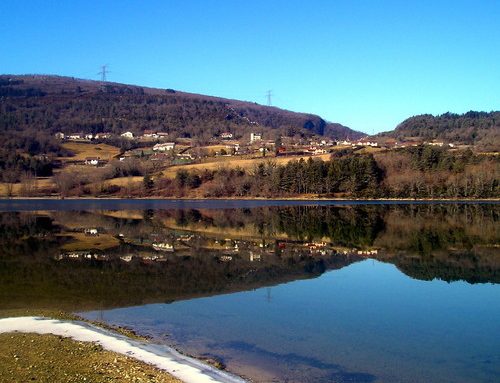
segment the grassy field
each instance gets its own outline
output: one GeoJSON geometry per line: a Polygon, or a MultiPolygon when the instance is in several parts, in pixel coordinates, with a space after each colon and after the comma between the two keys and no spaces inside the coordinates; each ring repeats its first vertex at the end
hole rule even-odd
{"type": "Polygon", "coordinates": [[[63,157],[59,159],[66,161],[83,161],[87,157],[99,157],[104,160],[110,160],[115,157],[120,153],[120,149],[116,147],[110,145],[104,144],[96,144],[76,142],[67,142],[61,145],[66,149],[71,151],[76,155],[73,157],[63,157]]]}
{"type": "Polygon", "coordinates": [[[239,167],[245,169],[251,169],[260,163],[266,163],[268,160],[279,165],[283,165],[293,160],[299,160],[302,158],[306,161],[308,158],[319,159],[326,161],[330,158],[330,154],[321,154],[323,155],[305,156],[281,157],[268,157],[248,159],[242,159],[235,157],[220,157],[217,161],[194,164],[174,166],[168,168],[161,173],[167,177],[174,178],[178,170],[184,169],[185,170],[197,170],[202,171],[206,169],[211,170],[215,170],[222,167],[231,168],[239,167]]]}
{"type": "Polygon", "coordinates": [[[209,146],[205,146],[201,147],[202,150],[206,150],[211,155],[216,154],[214,153],[219,152],[223,149],[227,151],[229,151],[229,149],[227,149],[227,145],[211,145],[209,146]]]}
{"type": "Polygon", "coordinates": [[[114,211],[108,210],[110,211],[102,211],[101,214],[105,216],[122,219],[135,219],[140,220],[144,219],[144,212],[140,210],[135,211],[129,210],[122,210],[114,211]]]}
{"type": "Polygon", "coordinates": [[[139,183],[143,181],[143,177],[141,176],[132,176],[130,177],[120,177],[112,179],[104,180],[104,184],[108,186],[113,185],[124,187],[132,185],[139,183]]]}
{"type": "Polygon", "coordinates": [[[141,382],[181,383],[181,381],[172,377],[167,373],[149,365],[126,356],[104,350],[100,345],[74,341],[70,339],[52,335],[23,334],[19,333],[0,334],[0,382],[26,382],[30,381],[45,382],[141,382]]]}
{"type": "MultiPolygon", "coordinates": [[[[38,191],[51,189],[55,187],[55,185],[52,178],[40,178],[36,180],[35,186],[35,190],[38,191]]],[[[12,189],[13,196],[20,196],[22,187],[21,183],[13,184],[12,189]]],[[[7,196],[8,190],[8,185],[5,183],[0,183],[0,197],[4,197],[7,196]]]]}
{"type": "Polygon", "coordinates": [[[379,147],[365,147],[357,151],[357,153],[376,153],[381,152],[387,150],[379,147]]]}

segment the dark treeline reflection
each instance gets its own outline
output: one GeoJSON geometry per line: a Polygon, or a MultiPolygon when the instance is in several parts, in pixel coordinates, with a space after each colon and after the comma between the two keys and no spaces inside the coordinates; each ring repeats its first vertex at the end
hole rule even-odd
{"type": "Polygon", "coordinates": [[[81,309],[102,308],[173,300],[250,289],[298,279],[315,277],[328,270],[340,268],[368,257],[393,264],[410,277],[426,280],[437,278],[447,281],[464,280],[470,283],[500,283],[500,243],[499,206],[478,204],[430,205],[414,205],[291,206],[216,210],[212,209],[52,211],[0,213],[0,308],[26,307],[81,309]]]}

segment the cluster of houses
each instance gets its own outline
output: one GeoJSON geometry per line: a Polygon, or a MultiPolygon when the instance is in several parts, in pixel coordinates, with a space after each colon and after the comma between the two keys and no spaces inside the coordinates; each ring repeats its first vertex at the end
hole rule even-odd
{"type": "MultiPolygon", "coordinates": [[[[367,147],[389,149],[403,148],[407,146],[429,145],[443,147],[445,143],[439,141],[425,142],[415,142],[399,143],[393,139],[386,139],[382,141],[376,141],[368,136],[358,140],[352,140],[347,139],[334,141],[330,139],[322,139],[318,138],[311,140],[297,139],[290,137],[281,137],[280,144],[277,148],[275,140],[264,139],[263,132],[251,131],[245,140],[237,139],[231,131],[224,131],[211,139],[214,145],[220,147],[215,151],[197,150],[201,148],[193,147],[191,139],[179,139],[176,144],[173,140],[167,141],[169,133],[155,130],[146,130],[140,135],[136,136],[130,131],[123,132],[118,136],[109,132],[95,133],[75,133],[65,134],[61,132],[56,133],[56,137],[61,140],[86,141],[107,139],[115,137],[152,143],[150,147],[140,149],[140,156],[146,155],[148,159],[157,163],[161,161],[173,161],[174,164],[189,163],[198,158],[209,155],[229,156],[240,155],[265,155],[269,152],[274,152],[277,156],[322,155],[332,152],[335,147],[358,148],[367,147]],[[175,151],[177,143],[181,149],[175,151]],[[222,144],[225,149],[220,149],[222,144]]],[[[99,166],[108,162],[98,157],[87,157],[84,161],[84,165],[99,166]]],[[[453,149],[454,144],[445,144],[453,149]]],[[[119,159],[124,160],[130,153],[119,159]]]]}
{"type": "Polygon", "coordinates": [[[75,133],[66,134],[61,132],[57,132],[55,135],[56,138],[61,140],[80,141],[90,141],[94,139],[96,140],[107,139],[111,138],[113,134],[109,133],[95,133],[97,134],[79,132],[75,133]]]}
{"type": "MultiPolygon", "coordinates": [[[[61,252],[54,256],[55,261],[67,260],[82,261],[89,260],[110,261],[119,259],[124,262],[130,262],[134,259],[144,263],[163,262],[172,257],[184,256],[199,257],[200,251],[193,252],[193,247],[190,242],[195,241],[197,249],[206,249],[206,256],[212,256],[220,262],[232,262],[237,260],[251,262],[274,262],[280,258],[284,259],[292,257],[329,257],[342,254],[350,256],[376,257],[379,252],[376,248],[357,249],[353,248],[344,248],[323,240],[307,241],[301,241],[281,239],[277,240],[253,239],[239,239],[223,237],[218,238],[208,237],[199,234],[176,232],[166,232],[162,231],[150,233],[146,239],[141,233],[136,236],[133,232],[126,234],[115,230],[113,236],[133,246],[140,246],[141,252],[132,251],[126,254],[106,253],[91,249],[86,250],[61,252]]],[[[108,231],[102,227],[85,227],[77,230],[88,236],[95,237],[108,231]]]]}
{"type": "Polygon", "coordinates": [[[62,132],[57,132],[55,135],[56,138],[61,140],[78,141],[84,141],[99,140],[108,139],[114,137],[119,137],[132,140],[132,139],[145,140],[162,140],[167,139],[169,135],[167,132],[163,132],[150,130],[145,130],[142,135],[136,136],[133,132],[127,131],[117,135],[110,132],[93,133],[89,133],[79,132],[66,134],[62,132]]]}

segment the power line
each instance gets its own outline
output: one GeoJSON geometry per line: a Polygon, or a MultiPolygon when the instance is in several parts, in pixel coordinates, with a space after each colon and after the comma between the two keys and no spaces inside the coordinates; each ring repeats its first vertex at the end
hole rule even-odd
{"type": "Polygon", "coordinates": [[[272,90],[268,90],[266,93],[267,103],[268,106],[272,106],[272,90]]]}
{"type": "Polygon", "coordinates": [[[102,82],[106,82],[107,80],[106,76],[109,72],[108,68],[108,64],[106,64],[101,66],[101,71],[96,74],[101,75],[101,80],[102,82]]]}

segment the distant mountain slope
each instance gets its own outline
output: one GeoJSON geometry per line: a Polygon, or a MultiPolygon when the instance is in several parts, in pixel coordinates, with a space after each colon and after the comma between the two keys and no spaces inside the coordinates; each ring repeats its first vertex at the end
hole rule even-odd
{"type": "Polygon", "coordinates": [[[148,129],[155,129],[168,132],[172,137],[194,137],[206,140],[225,131],[230,131],[238,138],[253,132],[263,132],[265,139],[273,139],[279,134],[308,136],[313,133],[336,139],[356,139],[364,135],[339,124],[329,123],[316,115],[292,112],[273,107],[264,106],[253,103],[181,92],[170,89],[158,89],[113,83],[108,83],[57,76],[33,75],[14,76],[4,75],[0,77],[0,132],[44,132],[52,134],[58,131],[69,132],[95,132],[108,131],[119,133],[129,130],[137,134],[148,129]]]}
{"type": "Polygon", "coordinates": [[[434,140],[480,146],[499,149],[500,147],[500,111],[490,112],[491,113],[471,111],[461,115],[457,114],[447,113],[437,116],[427,114],[412,117],[399,124],[394,131],[382,133],[378,136],[385,137],[390,137],[400,140],[406,140],[410,138],[416,138],[427,141],[434,140]]]}

